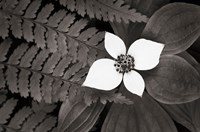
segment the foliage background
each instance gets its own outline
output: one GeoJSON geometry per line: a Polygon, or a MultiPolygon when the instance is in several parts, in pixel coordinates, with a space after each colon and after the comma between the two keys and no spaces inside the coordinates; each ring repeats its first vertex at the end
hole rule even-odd
{"type": "MultiPolygon", "coordinates": [[[[26,122],[28,123],[23,126],[24,131],[29,130],[38,131],[45,129],[48,131],[56,131],[56,127],[54,127],[58,125],[58,119],[57,119],[62,103],[62,101],[66,99],[61,97],[57,99],[54,99],[58,101],[53,102],[49,101],[48,95],[45,99],[45,102],[50,103],[50,104],[43,103],[41,104],[37,104],[37,102],[33,102],[33,99],[29,96],[24,93],[24,95],[20,95],[19,93],[13,93],[9,91],[5,90],[6,91],[1,91],[1,101],[5,103],[7,99],[11,102],[7,102],[12,105],[15,106],[13,111],[9,106],[9,104],[5,110],[11,109],[10,114],[7,110],[7,115],[3,117],[7,120],[3,121],[4,120],[0,121],[1,126],[0,130],[5,131],[19,131],[15,129],[13,129],[12,125],[9,124],[14,116],[19,110],[24,109],[30,109],[29,113],[27,115],[29,118],[32,112],[33,113],[37,116],[31,118],[37,118],[41,117],[41,119],[40,123],[35,122],[35,125],[38,127],[38,130],[33,126],[33,128],[30,127],[34,124],[30,117],[30,125],[28,121],[24,116],[24,120],[25,121],[22,121],[22,117],[20,122],[26,122]],[[15,101],[18,100],[18,103],[15,101]],[[11,99],[9,98],[13,98],[13,100],[11,99]]],[[[100,31],[105,31],[114,32],[109,22],[102,21],[95,19],[90,19],[88,28],[89,27],[95,27],[100,31]]],[[[103,112],[99,113],[96,115],[100,114],[100,116],[96,123],[95,121],[89,125],[93,124],[95,126],[89,131],[94,132],[99,132],[101,129],[103,122],[105,119],[109,110],[111,103],[109,103],[103,110],[103,112]]],[[[196,43],[192,47],[188,49],[188,51],[196,60],[200,62],[200,49],[198,43],[200,40],[199,38],[196,43]]],[[[118,95],[115,96],[119,96],[119,100],[115,100],[110,97],[110,95],[115,95],[113,94],[109,94],[107,95],[104,93],[101,94],[104,95],[110,99],[110,101],[114,101],[118,103],[122,101],[129,103],[124,96],[118,95]]],[[[24,39],[15,38],[17,37],[9,32],[9,36],[12,41],[16,44],[20,44],[25,42],[24,39]]],[[[174,121],[178,131],[183,132],[189,132],[189,130],[185,127],[175,121],[174,121]]],[[[199,1],[181,0],[171,0],[170,3],[177,2],[185,2],[200,5],[199,1]]],[[[74,91],[69,89],[68,93],[71,98],[75,95],[74,91]]],[[[64,8],[58,4],[55,4],[55,9],[57,9],[64,8]]],[[[0,115],[6,113],[2,108],[0,111],[0,115]]],[[[42,4],[44,4],[44,5],[49,2],[44,0],[43,0],[42,4]]],[[[84,21],[81,21],[79,25],[85,25],[84,21]]],[[[34,100],[41,101],[39,97],[34,100]]],[[[75,16],[79,19],[81,19],[81,16],[75,16]]],[[[12,46],[13,50],[17,47],[16,46],[12,46]]],[[[16,125],[16,128],[20,128],[21,126],[16,125]]],[[[100,41],[96,43],[98,44],[103,40],[98,40],[100,41]]],[[[76,114],[76,110],[74,113],[69,113],[72,114],[76,114]]],[[[97,37],[101,38],[102,36],[100,35],[101,37],[97,36],[97,37]]],[[[1,42],[3,42],[3,39],[1,39],[1,42]]],[[[32,42],[31,45],[35,45],[32,42]]],[[[8,53],[11,55],[11,51],[8,53]]],[[[55,47],[51,47],[52,49],[55,47]]],[[[79,59],[83,59],[85,58],[81,58],[79,59]]],[[[90,95],[86,95],[84,96],[88,96],[90,95]]],[[[26,112],[29,110],[25,110],[26,112]]],[[[76,13],[75,10],[74,13],[76,13]]],[[[93,42],[92,39],[91,42],[93,42]]],[[[85,71],[82,72],[85,73],[85,71]]],[[[75,88],[75,86],[72,87],[75,88]]],[[[81,97],[80,100],[82,99],[81,97]]],[[[84,107],[86,106],[81,106],[84,107]]],[[[70,118],[69,121],[70,123],[70,118]]]]}

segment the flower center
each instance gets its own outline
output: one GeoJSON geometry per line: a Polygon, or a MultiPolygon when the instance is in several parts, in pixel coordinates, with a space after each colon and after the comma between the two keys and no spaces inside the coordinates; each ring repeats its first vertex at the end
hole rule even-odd
{"type": "Polygon", "coordinates": [[[116,67],[116,71],[120,73],[127,73],[134,69],[134,58],[130,55],[124,55],[122,54],[118,56],[116,60],[115,58],[115,62],[114,66],[116,67]]]}

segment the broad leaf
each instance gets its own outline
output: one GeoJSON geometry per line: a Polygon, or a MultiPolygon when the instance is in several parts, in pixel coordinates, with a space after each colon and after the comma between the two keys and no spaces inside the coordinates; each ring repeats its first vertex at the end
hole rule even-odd
{"type": "Polygon", "coordinates": [[[197,100],[189,103],[183,104],[170,105],[162,104],[165,109],[170,115],[173,119],[187,128],[193,132],[199,132],[200,130],[200,99],[197,100]]]}
{"type": "Polygon", "coordinates": [[[184,59],[175,55],[166,55],[161,57],[160,62],[158,66],[152,70],[144,72],[144,77],[143,75],[146,84],[146,88],[150,95],[154,97],[157,100],[163,103],[171,104],[184,103],[192,101],[199,98],[200,96],[200,75],[198,71],[190,64],[184,59]]]}
{"type": "Polygon", "coordinates": [[[200,73],[200,64],[196,61],[194,57],[192,57],[189,53],[185,51],[186,52],[183,52],[177,55],[183,58],[189,63],[200,73]]]}
{"type": "Polygon", "coordinates": [[[165,6],[159,10],[155,13],[153,15],[148,22],[142,34],[142,37],[146,38],[162,43],[166,44],[163,54],[176,54],[181,52],[184,51],[191,46],[200,35],[200,6],[190,4],[180,3],[173,3],[165,6]]]}
{"type": "Polygon", "coordinates": [[[160,107],[158,103],[153,100],[147,93],[144,93],[143,97],[142,98],[138,96],[134,95],[129,92],[126,91],[122,93],[124,94],[129,98],[134,101],[134,104],[130,105],[122,104],[114,104],[112,105],[107,117],[106,118],[101,131],[104,132],[177,132],[176,128],[173,122],[165,111],[160,107]]]}
{"type": "Polygon", "coordinates": [[[105,106],[101,103],[100,102],[94,103],[89,106],[87,105],[82,97],[84,96],[80,94],[76,96],[75,96],[70,99],[68,99],[64,102],[63,103],[60,109],[59,113],[58,126],[58,130],[56,131],[63,132],[84,132],[89,131],[93,126],[98,118],[99,114],[100,114],[104,107],[105,106]]]}

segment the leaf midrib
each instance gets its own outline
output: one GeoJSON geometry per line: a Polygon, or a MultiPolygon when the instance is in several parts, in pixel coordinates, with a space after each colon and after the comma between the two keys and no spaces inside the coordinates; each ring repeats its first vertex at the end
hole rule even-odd
{"type": "Polygon", "coordinates": [[[22,67],[17,65],[11,64],[4,62],[0,62],[0,64],[7,66],[16,67],[14,68],[21,69],[29,71],[36,73],[41,74],[44,76],[47,76],[54,79],[60,80],[64,82],[67,82],[72,84],[72,83],[79,86],[82,84],[68,80],[66,80],[60,77],[54,76],[53,76],[50,74],[46,73],[36,70],[30,68],[22,67]]]}
{"type": "MultiPolygon", "coordinates": [[[[27,20],[35,24],[37,24],[41,25],[47,29],[49,28],[55,31],[64,35],[65,37],[73,39],[81,44],[83,44],[87,46],[100,51],[101,52],[102,52],[106,53],[107,52],[102,49],[98,48],[94,46],[92,46],[88,44],[83,41],[80,40],[75,37],[71,36],[64,32],[56,29],[57,28],[51,27],[43,23],[35,21],[31,18],[26,18],[23,16],[13,13],[10,11],[2,10],[1,8],[0,12],[3,12],[3,14],[11,15],[12,16],[13,15],[22,19],[23,19],[27,20]]],[[[59,50],[58,52],[60,52],[59,50]]]]}

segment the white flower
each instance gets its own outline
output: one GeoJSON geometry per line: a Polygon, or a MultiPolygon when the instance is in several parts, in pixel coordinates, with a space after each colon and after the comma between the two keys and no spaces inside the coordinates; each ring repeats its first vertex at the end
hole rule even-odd
{"type": "Polygon", "coordinates": [[[160,55],[164,47],[164,45],[159,43],[144,39],[140,39],[136,41],[132,44],[128,50],[127,54],[126,51],[126,47],[123,41],[117,36],[113,34],[106,32],[105,37],[105,48],[110,55],[115,59],[113,60],[104,58],[98,60],[93,63],[86,78],[86,79],[82,85],[83,86],[85,86],[102,90],[110,90],[115,88],[121,83],[122,79],[126,88],[132,93],[137,95],[142,96],[143,93],[145,88],[145,84],[143,79],[141,75],[136,71],[134,70],[149,70],[157,66],[159,62],[160,55]]]}

